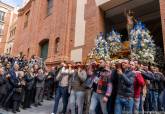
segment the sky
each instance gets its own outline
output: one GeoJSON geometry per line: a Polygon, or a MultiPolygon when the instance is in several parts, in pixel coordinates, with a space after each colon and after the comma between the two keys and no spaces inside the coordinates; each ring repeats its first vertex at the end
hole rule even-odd
{"type": "Polygon", "coordinates": [[[0,0],[1,1],[10,5],[15,6],[13,7],[17,7],[21,6],[24,0],[0,0]]]}

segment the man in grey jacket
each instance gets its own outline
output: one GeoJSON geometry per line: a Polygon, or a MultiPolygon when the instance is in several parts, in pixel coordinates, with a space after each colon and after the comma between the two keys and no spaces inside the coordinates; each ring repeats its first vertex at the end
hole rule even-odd
{"type": "Polygon", "coordinates": [[[41,102],[44,90],[45,76],[42,69],[39,69],[38,74],[36,78],[36,89],[35,102],[35,106],[38,107],[36,106],[41,105],[41,102]]]}
{"type": "Polygon", "coordinates": [[[87,74],[85,70],[85,65],[79,64],[78,62],[77,66],[78,67],[74,69],[74,73],[73,74],[70,78],[69,80],[71,88],[70,101],[71,114],[76,114],[76,105],[78,109],[78,114],[83,114],[83,110],[85,95],[85,89],[83,85],[83,83],[86,79],[87,78],[87,74]]]}
{"type": "Polygon", "coordinates": [[[69,97],[68,92],[68,79],[72,72],[73,72],[71,68],[71,65],[68,64],[67,66],[65,63],[60,64],[62,65],[62,67],[59,72],[56,78],[56,79],[59,83],[58,87],[56,91],[55,102],[53,112],[52,114],[56,114],[57,112],[59,101],[62,96],[63,102],[63,109],[61,113],[63,114],[67,113],[66,112],[68,101],[68,95],[69,97]]]}

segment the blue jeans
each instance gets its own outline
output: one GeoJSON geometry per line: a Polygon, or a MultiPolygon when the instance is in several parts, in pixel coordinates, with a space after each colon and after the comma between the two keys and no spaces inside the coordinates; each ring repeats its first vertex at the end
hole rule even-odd
{"type": "Polygon", "coordinates": [[[159,93],[158,92],[151,90],[149,90],[149,111],[158,111],[158,107],[159,93]]]}
{"type": "Polygon", "coordinates": [[[163,92],[162,90],[159,94],[158,109],[160,111],[165,111],[163,107],[163,92]]]}
{"type": "Polygon", "coordinates": [[[71,90],[70,99],[71,113],[72,114],[77,114],[76,111],[76,105],[78,108],[78,114],[83,114],[83,109],[85,96],[85,92],[83,91],[77,91],[71,90]]]}
{"type": "Polygon", "coordinates": [[[153,93],[154,100],[153,98],[153,103],[154,111],[158,111],[158,107],[159,97],[159,93],[155,91],[153,93]]]}
{"type": "Polygon", "coordinates": [[[144,114],[144,107],[145,95],[144,97],[141,93],[140,97],[139,110],[142,114],[144,114]]]}
{"type": "Polygon", "coordinates": [[[134,110],[134,114],[138,114],[139,110],[140,102],[140,97],[138,98],[134,98],[134,104],[133,108],[134,110]]]}
{"type": "Polygon", "coordinates": [[[103,102],[103,99],[104,95],[96,93],[97,92],[93,92],[91,100],[91,102],[89,110],[89,114],[96,114],[95,110],[98,104],[99,103],[100,103],[103,114],[108,114],[107,107],[107,103],[103,102]]]}
{"type": "Polygon", "coordinates": [[[60,87],[60,85],[57,89],[55,97],[55,101],[53,113],[56,114],[57,113],[59,101],[62,96],[63,104],[63,108],[62,113],[66,113],[67,106],[68,102],[68,87],[60,87]]]}
{"type": "Polygon", "coordinates": [[[115,113],[113,114],[123,114],[121,113],[126,112],[128,114],[132,114],[133,112],[133,106],[134,102],[133,98],[126,98],[119,96],[118,95],[115,101],[115,113]]]}
{"type": "Polygon", "coordinates": [[[163,91],[162,100],[162,104],[164,108],[165,111],[165,88],[163,91]]]}

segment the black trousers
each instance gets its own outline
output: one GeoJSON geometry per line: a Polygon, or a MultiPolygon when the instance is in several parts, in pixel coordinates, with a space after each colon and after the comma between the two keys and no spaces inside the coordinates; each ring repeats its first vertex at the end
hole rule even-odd
{"type": "Polygon", "coordinates": [[[50,85],[47,87],[47,99],[50,99],[52,96],[52,89],[50,85]]]}
{"type": "Polygon", "coordinates": [[[31,103],[35,103],[35,97],[36,91],[36,87],[34,87],[33,89],[32,87],[31,94],[31,99],[32,97],[31,102],[31,103]]]}
{"type": "Polygon", "coordinates": [[[4,101],[4,99],[6,95],[2,94],[0,94],[0,106],[2,106],[4,101]]]}
{"type": "Polygon", "coordinates": [[[23,108],[29,108],[31,104],[31,99],[32,101],[31,96],[31,90],[25,90],[25,96],[23,106],[23,108]]]}
{"type": "Polygon", "coordinates": [[[19,109],[21,102],[22,101],[13,101],[13,111],[19,110],[19,109]]]}

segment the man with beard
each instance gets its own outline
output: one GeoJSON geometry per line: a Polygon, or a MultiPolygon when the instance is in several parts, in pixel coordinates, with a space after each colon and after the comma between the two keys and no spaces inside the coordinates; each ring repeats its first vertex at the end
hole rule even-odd
{"type": "Polygon", "coordinates": [[[109,69],[106,69],[106,63],[104,59],[100,59],[99,63],[100,63],[98,70],[96,72],[93,85],[93,92],[91,100],[91,102],[89,110],[89,114],[93,114],[97,113],[95,111],[98,104],[100,103],[103,114],[108,114],[107,105],[108,100],[111,95],[112,89],[111,77],[111,73],[109,69]]]}

